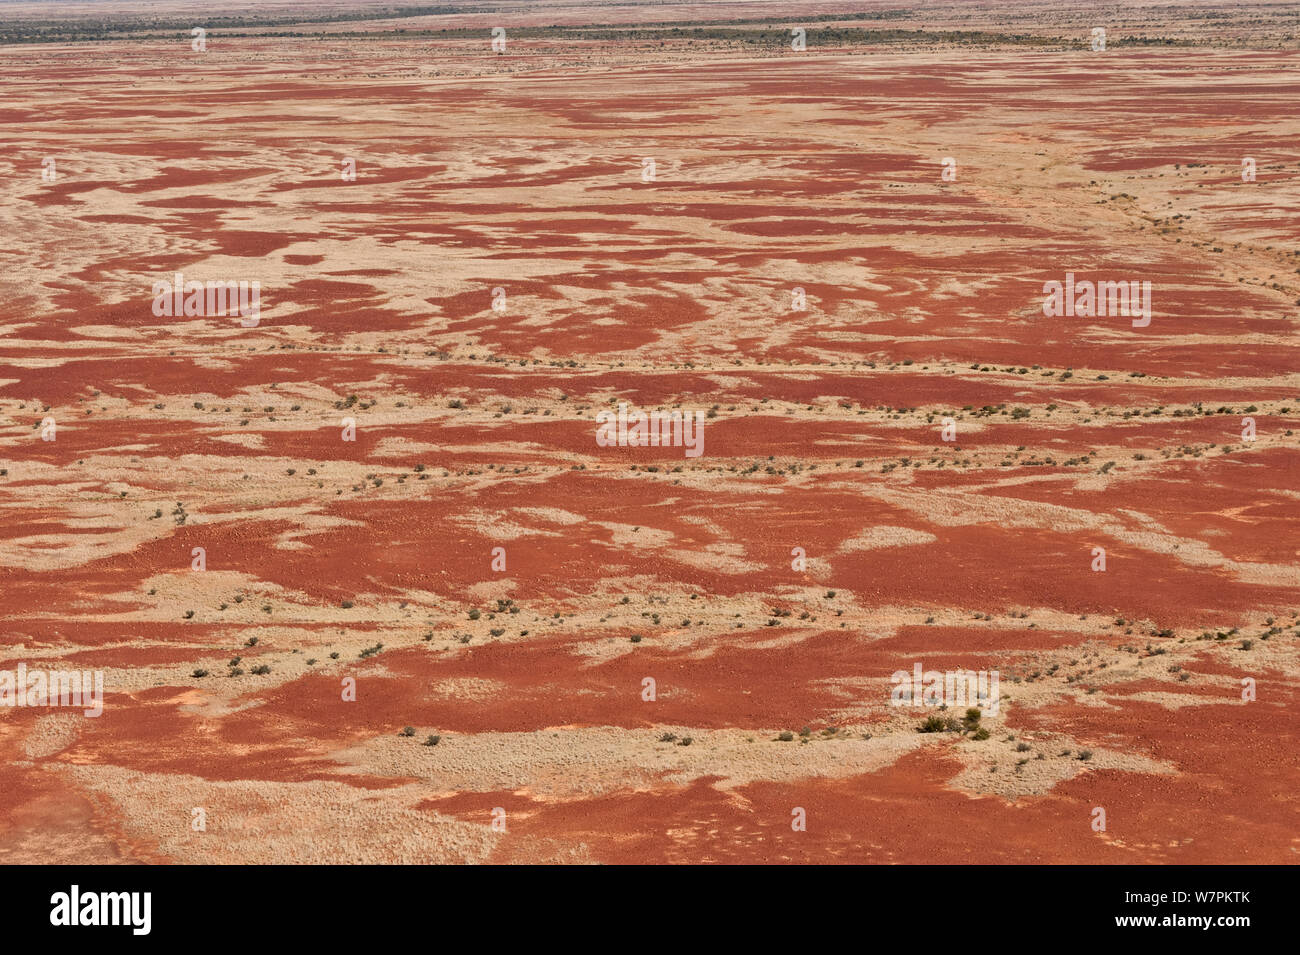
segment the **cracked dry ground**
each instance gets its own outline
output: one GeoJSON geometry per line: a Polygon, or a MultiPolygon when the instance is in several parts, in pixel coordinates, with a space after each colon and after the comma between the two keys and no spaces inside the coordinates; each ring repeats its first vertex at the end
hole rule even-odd
{"type": "Polygon", "coordinates": [[[734,55],[583,66],[539,58],[525,76],[462,55],[460,75],[432,75],[427,42],[335,46],[246,39],[199,59],[164,44],[0,49],[4,80],[0,282],[0,574],[7,599],[0,665],[105,671],[104,715],[18,708],[0,710],[0,861],[308,861],[1294,862],[1297,849],[1298,427],[1297,79],[1293,55],[1198,50],[1037,55],[1013,51],[743,58],[734,55]],[[915,731],[926,711],[889,706],[892,672],[923,667],[999,670],[1003,697],[987,738],[915,731]],[[594,414],[622,399],[640,408],[708,409],[704,452],[596,447],[594,414]],[[187,278],[260,280],[261,324],[153,317],[150,286],[180,270],[187,278]],[[1064,275],[1152,281],[1155,320],[1043,318],[1041,285],[1064,275]],[[1258,182],[1240,181],[1241,156],[1257,157],[1258,182]],[[39,182],[45,155],[58,157],[59,180],[39,182]],[[958,159],[957,182],[939,181],[943,156],[958,159]],[[790,312],[792,287],[806,289],[808,310],[790,312]],[[807,810],[807,832],[791,831],[791,808],[807,810]],[[345,156],[357,159],[357,182],[339,179],[345,156]],[[642,158],[656,158],[656,182],[641,182],[642,158]]]}

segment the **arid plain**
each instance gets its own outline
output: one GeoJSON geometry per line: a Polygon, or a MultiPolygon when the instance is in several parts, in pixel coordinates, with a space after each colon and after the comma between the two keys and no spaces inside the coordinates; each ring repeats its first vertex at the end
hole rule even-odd
{"type": "Polygon", "coordinates": [[[0,667],[104,672],[103,715],[59,707],[0,706],[0,862],[438,862],[1295,863],[1300,846],[1296,710],[1300,697],[1300,4],[1134,6],[786,4],[447,4],[390,18],[375,4],[286,4],[249,5],[246,22],[222,21],[207,3],[0,6],[0,580],[5,588],[0,667]],[[1001,699],[961,726],[962,709],[893,705],[894,673],[997,670],[1001,699]],[[703,412],[703,449],[599,446],[596,415],[622,404],[645,411],[703,412]],[[1044,282],[1083,279],[1151,282],[1152,317],[1044,315],[1044,282]],[[257,281],[257,324],[227,316],[154,314],[154,283],[257,281]]]}

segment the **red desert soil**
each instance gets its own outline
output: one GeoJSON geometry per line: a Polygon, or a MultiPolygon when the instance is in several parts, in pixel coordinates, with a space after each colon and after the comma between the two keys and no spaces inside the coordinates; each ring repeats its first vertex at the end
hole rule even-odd
{"type": "Polygon", "coordinates": [[[929,3],[901,13],[882,3],[541,4],[387,20],[311,19],[378,3],[262,3],[234,13],[264,18],[191,51],[188,28],[130,32],[142,16],[201,26],[206,5],[8,3],[0,17],[0,227],[0,581],[6,597],[0,675],[25,670],[102,672],[104,708],[0,706],[0,862],[69,861],[60,846],[84,846],[83,862],[453,862],[1294,863],[1300,850],[1296,707],[1300,700],[1300,181],[1293,3],[1246,12],[1214,3],[1114,9],[1105,53],[1087,49],[1094,12],[929,3]],[[999,697],[981,700],[979,726],[918,733],[923,720],[967,711],[893,704],[894,673],[996,671],[999,697]],[[703,449],[598,445],[596,414],[628,408],[700,414],[703,449]],[[1046,317],[1044,282],[1150,281],[1153,316],[1046,317]],[[256,325],[229,315],[155,315],[153,285],[184,280],[260,283],[256,325]],[[103,12],[113,34],[92,42],[75,31],[103,12]],[[488,46],[498,20],[512,39],[499,57],[488,46]],[[57,32],[13,43],[34,22],[57,32]],[[808,51],[789,48],[804,17],[808,51]]]}

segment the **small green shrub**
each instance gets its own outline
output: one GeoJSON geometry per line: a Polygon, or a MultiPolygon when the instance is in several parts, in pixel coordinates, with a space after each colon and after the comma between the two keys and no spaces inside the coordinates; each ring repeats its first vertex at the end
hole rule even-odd
{"type": "Polygon", "coordinates": [[[928,717],[917,729],[918,732],[925,733],[932,733],[954,731],[957,727],[957,721],[950,717],[945,717],[933,715],[928,717]]]}

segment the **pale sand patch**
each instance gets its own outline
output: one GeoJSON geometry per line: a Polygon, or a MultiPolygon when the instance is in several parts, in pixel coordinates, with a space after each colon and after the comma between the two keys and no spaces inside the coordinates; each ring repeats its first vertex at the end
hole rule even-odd
{"type": "Polygon", "coordinates": [[[222,699],[198,693],[194,694],[185,694],[181,697],[184,701],[177,704],[180,712],[193,714],[207,721],[216,721],[225,716],[265,705],[266,701],[262,699],[222,699]]]}
{"type": "Polygon", "coordinates": [[[252,449],[261,449],[265,447],[265,441],[263,435],[256,433],[234,433],[236,434],[216,435],[210,436],[215,440],[252,449]]]}
{"type": "Polygon", "coordinates": [[[844,541],[839,548],[840,553],[932,543],[937,540],[936,536],[928,532],[910,528],[891,526],[874,526],[866,529],[854,537],[844,541]]]}
{"type": "MultiPolygon", "coordinates": [[[[402,437],[387,437],[380,440],[375,446],[374,454],[378,457],[385,457],[394,458],[399,457],[411,459],[412,463],[419,463],[417,459],[422,455],[430,455],[445,451],[444,446],[433,443],[417,441],[402,437]]],[[[352,414],[351,409],[340,412],[340,414],[352,414]]]]}
{"type": "Polygon", "coordinates": [[[133,550],[140,544],[152,539],[154,535],[136,528],[123,528],[114,533],[99,535],[82,534],[70,535],[48,534],[0,541],[0,566],[20,567],[32,571],[65,570],[91,561],[102,560],[133,550]]]}
{"type": "Polygon", "coordinates": [[[76,334],[93,339],[112,339],[116,338],[131,339],[138,336],[138,332],[133,328],[128,328],[117,326],[93,325],[75,326],[69,330],[76,334]]]}
{"type": "Polygon", "coordinates": [[[1144,530],[1136,531],[1119,523],[1111,517],[1075,508],[1020,499],[1007,499],[949,489],[939,492],[875,486],[858,490],[888,504],[909,510],[940,526],[969,526],[995,522],[1003,527],[1049,528],[1062,533],[1101,533],[1148,551],[1175,557],[1189,566],[1221,568],[1231,571],[1241,582],[1280,586],[1300,586],[1300,568],[1292,566],[1235,561],[1212,549],[1202,541],[1144,530]]]}
{"type": "Polygon", "coordinates": [[[198,356],[193,359],[193,363],[199,367],[215,370],[227,370],[235,367],[233,363],[225,360],[216,358],[209,356],[198,356]]]}
{"type": "Polygon", "coordinates": [[[745,547],[737,542],[719,542],[707,546],[701,550],[671,549],[664,555],[677,562],[700,569],[735,575],[759,572],[767,568],[763,565],[744,559],[745,547]]]}
{"type": "MultiPolygon", "coordinates": [[[[517,579],[501,576],[464,587],[463,592],[467,609],[476,606],[480,609],[486,609],[485,605],[506,597],[513,593],[518,584],[517,579]]],[[[473,625],[461,615],[449,621],[456,626],[464,625],[473,631],[473,625]]],[[[486,614],[482,619],[486,621],[486,614]]]]}
{"type": "Polygon", "coordinates": [[[523,507],[514,509],[519,513],[530,516],[542,521],[569,526],[587,522],[587,517],[554,507],[523,507]]]}
{"type": "Polygon", "coordinates": [[[59,767],[58,771],[89,792],[112,801],[118,822],[129,838],[171,858],[197,864],[408,864],[483,863],[501,837],[486,824],[465,823],[431,811],[412,808],[427,795],[427,787],[407,785],[386,790],[367,790],[335,782],[285,783],[262,781],[225,782],[178,774],[141,773],[106,764],[59,767]],[[194,807],[205,809],[205,832],[191,829],[194,807]]]}
{"type": "Polygon", "coordinates": [[[665,547],[676,538],[672,532],[649,527],[593,520],[592,525],[610,530],[612,537],[610,543],[617,547],[648,548],[660,548],[665,547]]]}
{"type": "Polygon", "coordinates": [[[723,791],[758,781],[792,781],[811,778],[840,778],[879,771],[927,742],[923,733],[893,732],[862,739],[863,728],[845,727],[843,738],[816,738],[808,743],[776,741],[779,729],[698,730],[687,727],[660,726],[649,729],[559,727],[535,732],[459,734],[443,734],[438,746],[421,745],[425,735],[440,732],[436,727],[417,727],[416,738],[379,737],[333,755],[339,762],[365,774],[417,778],[448,795],[459,792],[528,789],[537,797],[564,801],[624,790],[653,788],[668,783],[684,786],[704,777],[723,777],[713,785],[723,791]],[[658,741],[664,732],[693,739],[689,747],[658,741]]]}
{"type": "MultiPolygon", "coordinates": [[[[485,445],[443,445],[410,441],[398,438],[382,439],[372,454],[377,457],[406,459],[412,464],[419,463],[418,458],[422,455],[453,454],[480,454],[485,450],[485,445]]],[[[549,461],[555,457],[555,449],[544,444],[514,441],[492,441],[491,450],[505,458],[516,456],[539,456],[549,461]]],[[[502,427],[514,423],[511,416],[497,420],[490,417],[482,418],[476,415],[473,419],[475,425],[486,427],[502,427]]],[[[567,453],[567,457],[574,463],[593,460],[592,456],[567,453]]],[[[370,425],[386,423],[381,420],[374,420],[370,425]]]]}
{"type": "Polygon", "coordinates": [[[695,514],[681,515],[680,520],[684,523],[697,526],[707,533],[718,539],[726,538],[730,534],[727,530],[706,516],[695,514]]]}
{"type": "Polygon", "coordinates": [[[463,514],[450,517],[451,521],[463,527],[468,527],[493,540],[512,540],[527,536],[556,537],[561,536],[560,532],[544,530],[512,522],[504,513],[494,513],[481,510],[471,510],[463,514]]]}
{"type": "Polygon", "coordinates": [[[37,719],[23,742],[23,748],[26,755],[32,758],[44,758],[64,750],[76,741],[87,718],[79,711],[58,713],[41,717],[37,719]]]}
{"type": "Polygon", "coordinates": [[[1249,705],[1239,699],[1226,698],[1222,695],[1204,696],[1188,693],[1147,691],[1137,693],[1125,694],[1122,700],[1154,703],[1170,710],[1177,710],[1187,706],[1232,705],[1249,705]]]}
{"type": "Polygon", "coordinates": [[[1022,735],[1011,741],[1005,739],[1005,734],[995,733],[989,740],[965,739],[943,749],[944,754],[957,757],[966,767],[948,782],[950,786],[972,794],[993,794],[1012,801],[1024,796],[1045,795],[1061,782],[1093,770],[1107,770],[1154,775],[1172,775],[1178,772],[1176,765],[1137,754],[1128,754],[1083,744],[1066,736],[1054,734],[1022,735]],[[1077,757],[1084,749],[1092,752],[1087,762],[1077,757]],[[1023,752],[1016,749],[1022,741],[1031,748],[1023,752]],[[1069,756],[1060,755],[1067,749],[1071,750],[1069,756]],[[1045,759],[1036,758],[1041,751],[1045,759]]]}
{"type": "Polygon", "coordinates": [[[470,677],[464,677],[443,680],[433,683],[429,694],[436,699],[482,701],[489,700],[508,688],[508,684],[496,680],[470,677]]]}
{"type": "MultiPolygon", "coordinates": [[[[286,530],[278,535],[275,546],[279,549],[298,549],[306,545],[300,539],[344,527],[351,526],[363,526],[363,522],[316,512],[311,510],[279,508],[272,510],[280,512],[280,518],[289,518],[298,524],[297,530],[286,530]]],[[[243,515],[238,515],[237,519],[242,519],[243,515]]],[[[268,512],[260,512],[265,516],[268,512]]]]}

